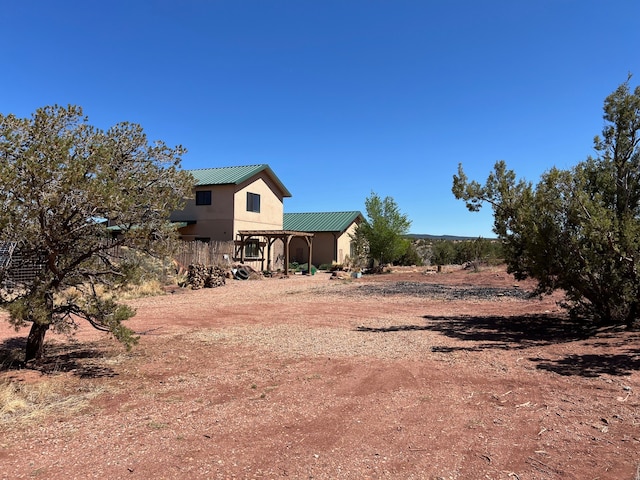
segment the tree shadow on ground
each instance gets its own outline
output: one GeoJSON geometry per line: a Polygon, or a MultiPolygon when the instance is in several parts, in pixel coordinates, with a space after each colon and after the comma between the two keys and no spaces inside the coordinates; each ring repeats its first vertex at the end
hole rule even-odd
{"type": "Polygon", "coordinates": [[[82,378],[114,377],[118,374],[111,368],[105,365],[105,361],[109,355],[104,346],[97,342],[45,343],[45,358],[36,362],[24,363],[24,352],[26,345],[26,337],[11,337],[0,342],[0,371],[15,370],[26,368],[36,370],[44,374],[67,372],[82,378]]]}
{"type": "Polygon", "coordinates": [[[475,350],[494,349],[524,349],[536,346],[585,340],[593,336],[596,331],[592,326],[585,322],[574,321],[565,316],[542,314],[513,316],[434,316],[426,315],[422,317],[427,321],[426,328],[432,331],[438,332],[455,339],[477,343],[471,349],[475,350]]]}
{"type": "Polygon", "coordinates": [[[399,331],[420,330],[437,332],[454,339],[473,342],[469,345],[463,346],[439,347],[438,351],[479,351],[487,349],[522,349],[537,345],[542,345],[587,339],[595,332],[587,326],[571,321],[564,317],[547,315],[499,316],[436,316],[426,315],[422,317],[426,322],[421,325],[406,325],[372,328],[374,327],[357,327],[358,331],[379,333],[399,331]]]}
{"type": "MultiPolygon", "coordinates": [[[[597,339],[593,342],[584,344],[592,348],[623,348],[629,344],[637,345],[638,338],[630,338],[615,330],[602,331],[588,322],[572,320],[565,316],[540,314],[538,315],[504,316],[422,316],[426,323],[419,325],[403,325],[383,327],[358,327],[356,331],[379,333],[422,330],[437,332],[452,339],[469,342],[463,345],[434,346],[431,351],[445,353],[460,351],[477,352],[489,349],[520,350],[554,344],[588,340],[597,334],[597,339]]],[[[588,377],[598,376],[602,374],[625,375],[631,371],[640,369],[640,348],[628,348],[613,354],[597,354],[569,355],[557,360],[538,358],[528,359],[537,363],[538,369],[554,372],[563,375],[576,375],[588,377]]]]}
{"type": "Polygon", "coordinates": [[[604,374],[615,376],[622,376],[627,375],[636,370],[640,370],[640,349],[626,349],[623,353],[613,354],[584,354],[568,355],[561,359],[553,360],[538,358],[531,358],[530,360],[538,362],[537,369],[549,371],[565,376],[599,377],[604,374]]]}

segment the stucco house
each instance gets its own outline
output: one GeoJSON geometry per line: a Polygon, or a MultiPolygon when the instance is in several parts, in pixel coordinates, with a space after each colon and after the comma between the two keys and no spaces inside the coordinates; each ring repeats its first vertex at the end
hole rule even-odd
{"type": "Polygon", "coordinates": [[[188,199],[184,210],[172,212],[170,220],[180,225],[179,232],[183,240],[217,241],[221,242],[234,240],[240,230],[281,230],[283,218],[283,199],[292,195],[267,164],[254,165],[199,169],[188,171],[195,177],[194,196],[188,199]]]}
{"type": "Polygon", "coordinates": [[[292,195],[267,164],[189,170],[195,180],[193,196],[187,200],[184,209],[171,213],[170,220],[178,225],[178,232],[184,241],[229,242],[234,245],[233,260],[251,264],[256,269],[286,268],[290,262],[306,263],[311,254],[313,264],[342,263],[346,255],[350,255],[350,235],[363,218],[360,212],[296,213],[284,214],[283,200],[292,195]]]}
{"type": "MultiPolygon", "coordinates": [[[[339,212],[284,213],[283,221],[283,229],[313,233],[313,248],[312,263],[316,265],[338,263],[343,263],[347,256],[353,258],[351,235],[355,232],[356,228],[364,219],[360,211],[345,211],[339,212]]],[[[308,259],[307,250],[302,239],[294,238],[290,241],[291,260],[300,263],[306,263],[308,259]]]]}

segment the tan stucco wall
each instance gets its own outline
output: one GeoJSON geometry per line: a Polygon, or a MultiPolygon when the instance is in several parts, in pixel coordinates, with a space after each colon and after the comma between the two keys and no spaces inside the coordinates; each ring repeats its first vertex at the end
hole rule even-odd
{"type": "Polygon", "coordinates": [[[218,220],[212,219],[199,219],[196,224],[187,226],[180,229],[180,234],[184,240],[190,240],[208,238],[212,241],[232,241],[233,223],[231,219],[218,220]]]}
{"type": "Polygon", "coordinates": [[[217,185],[213,186],[196,187],[193,192],[193,196],[188,199],[184,209],[180,211],[173,212],[170,217],[172,221],[196,221],[196,225],[190,225],[180,230],[183,238],[189,239],[193,236],[203,238],[209,238],[216,241],[229,241],[234,239],[233,222],[234,207],[233,198],[236,185],[217,185]],[[212,191],[212,198],[211,205],[195,205],[195,191],[212,191]]]}
{"type": "Polygon", "coordinates": [[[351,259],[351,245],[352,241],[350,235],[354,235],[357,228],[357,224],[355,221],[340,237],[338,241],[337,263],[344,263],[347,256],[351,259]]]}
{"type": "MultiPolygon", "coordinates": [[[[344,263],[346,256],[350,256],[350,248],[351,240],[349,234],[355,231],[356,225],[354,222],[347,230],[336,239],[337,233],[329,232],[314,232],[312,258],[312,263],[317,266],[323,264],[344,263]]],[[[290,244],[290,254],[292,261],[296,261],[299,263],[306,263],[308,260],[308,248],[305,240],[300,238],[293,238],[290,244]]]]}
{"type": "Polygon", "coordinates": [[[239,230],[281,230],[283,218],[283,200],[282,193],[264,171],[240,185],[219,185],[195,187],[192,198],[188,198],[184,210],[173,212],[170,217],[172,221],[196,221],[196,224],[182,228],[180,232],[184,239],[189,240],[197,238],[209,238],[213,241],[230,241],[236,239],[236,235],[239,230]],[[247,192],[260,194],[260,213],[247,211],[247,192]],[[213,193],[211,205],[195,205],[195,192],[209,190],[213,193]]]}
{"type": "Polygon", "coordinates": [[[237,190],[234,195],[235,225],[234,234],[241,230],[282,230],[283,222],[283,199],[274,190],[275,186],[270,181],[268,177],[262,171],[260,177],[255,177],[249,181],[237,186],[237,190]],[[247,211],[247,193],[252,193],[260,195],[260,213],[247,211]]]}

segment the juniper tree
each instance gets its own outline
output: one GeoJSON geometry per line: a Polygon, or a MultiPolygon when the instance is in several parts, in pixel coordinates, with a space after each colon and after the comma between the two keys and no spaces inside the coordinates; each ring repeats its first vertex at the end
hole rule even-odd
{"type": "Polygon", "coordinates": [[[590,157],[567,170],[553,168],[543,174],[537,185],[516,178],[516,174],[507,168],[504,161],[498,161],[484,185],[467,179],[461,165],[453,182],[453,192],[456,198],[464,200],[470,211],[478,211],[485,202],[492,206],[494,214],[494,231],[502,242],[509,271],[519,279],[529,277],[536,280],[538,293],[549,293],[559,289],[565,291],[572,313],[610,325],[626,324],[630,328],[639,316],[640,276],[639,270],[640,254],[640,87],[630,91],[630,77],[604,101],[604,127],[601,135],[594,138],[596,157],[590,157]]]}
{"type": "Polygon", "coordinates": [[[179,169],[181,156],[185,151],[182,147],[168,148],[162,141],[149,144],[141,126],[123,122],[105,131],[91,126],[79,107],[50,106],[38,109],[30,118],[19,118],[13,115],[0,115],[0,242],[15,245],[14,265],[0,270],[0,305],[9,311],[9,320],[16,328],[31,324],[25,355],[26,361],[42,357],[45,333],[51,328],[63,332],[73,330],[78,321],[85,320],[97,329],[108,332],[127,345],[135,344],[136,336],[121,323],[136,313],[128,306],[119,304],[112,293],[133,279],[137,272],[128,252],[157,253],[162,240],[173,234],[167,220],[170,212],[180,207],[192,186],[191,175],[179,169]],[[11,275],[18,257],[38,265],[35,275],[27,281],[15,282],[11,275]]]}

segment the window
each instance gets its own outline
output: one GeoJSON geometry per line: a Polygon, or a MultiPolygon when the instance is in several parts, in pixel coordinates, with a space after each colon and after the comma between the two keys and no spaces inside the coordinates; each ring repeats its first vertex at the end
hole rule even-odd
{"type": "Polygon", "coordinates": [[[209,189],[208,191],[196,191],[196,205],[211,205],[212,201],[212,193],[209,189]]]}
{"type": "Polygon", "coordinates": [[[259,213],[260,211],[260,195],[258,194],[251,193],[247,192],[247,211],[259,213]]]}
{"type": "Polygon", "coordinates": [[[259,258],[260,256],[260,251],[259,244],[258,240],[251,240],[246,243],[245,244],[245,258],[259,258]]]}

